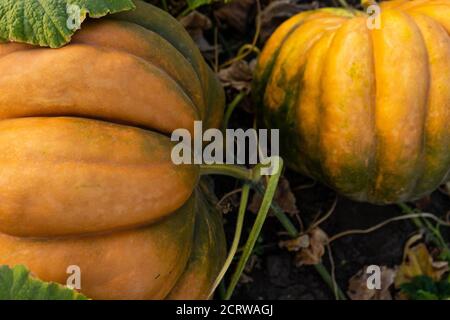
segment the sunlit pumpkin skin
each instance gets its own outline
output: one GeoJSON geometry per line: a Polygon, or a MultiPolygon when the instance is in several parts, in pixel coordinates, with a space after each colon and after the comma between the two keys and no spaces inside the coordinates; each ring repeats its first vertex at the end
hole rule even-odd
{"type": "Polygon", "coordinates": [[[221,217],[211,205],[206,205],[205,197],[199,187],[199,167],[194,165],[174,165],[171,159],[173,144],[169,138],[173,130],[183,128],[193,131],[194,120],[202,120],[205,127],[219,127],[224,105],[224,92],[193,42],[177,21],[158,8],[136,0],[136,11],[87,22],[67,46],[59,49],[49,49],[14,43],[0,44],[0,65],[3,69],[0,79],[0,183],[0,264],[14,265],[23,264],[41,279],[66,284],[68,267],[73,264],[81,268],[81,292],[94,299],[158,299],[182,297],[188,299],[207,298],[224,259],[225,243],[221,217]]]}
{"type": "Polygon", "coordinates": [[[414,199],[429,193],[450,178],[450,27],[450,0],[433,0],[399,1],[381,2],[381,28],[369,29],[365,12],[336,9],[324,9],[300,13],[281,25],[268,42],[260,57],[255,74],[254,92],[262,124],[270,128],[280,128],[282,152],[291,168],[319,180],[352,199],[379,204],[393,203],[414,199]]]}
{"type": "Polygon", "coordinates": [[[88,296],[97,299],[208,299],[211,287],[224,262],[225,252],[225,241],[220,214],[209,204],[205,204],[204,195],[199,191],[192,197],[182,207],[162,221],[150,225],[123,231],[101,234],[62,238],[21,238],[0,234],[0,264],[16,265],[21,264],[25,265],[42,280],[55,281],[65,284],[68,277],[67,268],[73,264],[81,268],[81,291],[88,296]]]}

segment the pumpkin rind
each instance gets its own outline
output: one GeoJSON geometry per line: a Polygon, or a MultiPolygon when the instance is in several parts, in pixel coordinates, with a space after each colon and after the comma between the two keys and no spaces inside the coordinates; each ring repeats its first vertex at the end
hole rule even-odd
{"type": "Polygon", "coordinates": [[[81,292],[94,299],[163,299],[170,291],[183,272],[189,258],[194,230],[195,212],[195,199],[191,198],[183,207],[163,221],[147,227],[138,228],[120,232],[89,236],[48,239],[24,238],[18,238],[0,234],[0,264],[13,265],[22,264],[26,266],[39,278],[45,281],[53,281],[65,284],[68,277],[66,271],[69,266],[74,265],[79,266],[81,273],[81,292]]]}
{"type": "Polygon", "coordinates": [[[319,180],[352,199],[380,204],[399,202],[417,198],[432,191],[448,178],[450,167],[450,65],[450,0],[426,0],[381,2],[381,28],[370,30],[367,26],[367,16],[362,12],[346,15],[340,11],[320,10],[302,13],[290,19],[276,31],[263,52],[255,72],[254,88],[260,121],[265,127],[281,129],[281,151],[293,169],[319,180]]]}
{"type": "Polygon", "coordinates": [[[203,300],[213,298],[209,296],[213,284],[225,261],[226,253],[225,249],[226,245],[225,237],[222,226],[223,222],[220,214],[213,204],[207,198],[206,191],[198,191],[197,202],[197,213],[199,216],[195,228],[194,237],[194,243],[188,264],[183,274],[166,299],[175,300],[198,299],[203,300]]]}
{"type": "Polygon", "coordinates": [[[224,92],[215,76],[206,64],[191,38],[178,22],[163,11],[141,1],[136,1],[137,9],[131,12],[90,20],[67,46],[55,50],[14,43],[0,44],[0,65],[3,69],[0,79],[0,143],[3,151],[0,157],[0,250],[0,264],[10,265],[23,264],[41,279],[66,284],[68,266],[77,265],[81,270],[81,292],[94,299],[164,299],[171,293],[189,299],[202,298],[209,290],[222,264],[225,247],[223,228],[217,212],[204,204],[202,192],[199,188],[199,167],[195,165],[174,165],[171,159],[172,143],[169,136],[174,129],[184,128],[192,132],[195,120],[203,120],[204,128],[220,127],[225,100],[224,92]],[[186,286],[195,278],[198,284],[186,286]]]}
{"type": "Polygon", "coordinates": [[[0,185],[6,186],[0,197],[0,232],[18,236],[46,237],[109,231],[147,224],[158,220],[179,208],[191,195],[198,179],[198,167],[183,165],[177,166],[172,163],[170,155],[173,144],[168,137],[149,131],[90,119],[54,117],[56,118],[23,118],[0,121],[0,144],[4,151],[0,156],[0,185]]]}

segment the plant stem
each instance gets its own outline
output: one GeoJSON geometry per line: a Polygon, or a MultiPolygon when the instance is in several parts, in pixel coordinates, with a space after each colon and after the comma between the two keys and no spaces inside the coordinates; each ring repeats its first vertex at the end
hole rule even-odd
{"type": "Polygon", "coordinates": [[[167,0],[161,0],[162,7],[167,13],[169,10],[167,3],[167,0]]]}
{"type": "MultiPolygon", "coordinates": [[[[424,229],[428,230],[431,234],[431,239],[437,247],[443,249],[447,249],[448,251],[448,247],[439,230],[433,226],[424,218],[423,220],[425,224],[419,219],[421,218],[414,218],[412,219],[415,225],[420,229],[424,229]]],[[[407,205],[403,203],[401,203],[397,205],[407,214],[412,214],[416,212],[407,205]]]]}
{"type": "MultiPolygon", "coordinates": [[[[241,236],[242,232],[245,214],[249,197],[250,186],[249,183],[245,183],[242,189],[241,199],[239,209],[236,225],[235,233],[232,244],[230,248],[229,253],[225,262],[213,286],[209,296],[212,296],[218,285],[222,282],[223,278],[230,266],[237,251],[241,236]]],[[[227,290],[226,289],[224,295],[223,293],[223,298],[226,299],[227,290]]]]}
{"type": "Polygon", "coordinates": [[[263,225],[266,219],[274,196],[276,191],[279,179],[281,175],[283,164],[283,160],[278,157],[277,159],[279,162],[279,168],[278,172],[271,176],[270,176],[267,188],[263,198],[262,203],[253,226],[250,232],[248,239],[246,243],[242,254],[239,260],[235,271],[232,276],[231,281],[226,293],[225,297],[226,301],[230,299],[237,284],[253,251],[255,245],[261,231],[263,225]]]}
{"type": "Polygon", "coordinates": [[[243,166],[234,165],[226,164],[213,164],[209,165],[200,165],[200,175],[223,175],[232,177],[237,179],[249,181],[254,181],[255,177],[254,171],[252,169],[248,169],[243,166]]]}
{"type": "Polygon", "coordinates": [[[337,290],[337,294],[339,299],[342,300],[346,300],[346,296],[345,295],[337,284],[334,284],[334,283],[331,276],[328,271],[321,262],[318,264],[314,265],[314,267],[319,274],[325,282],[333,291],[337,290]]]}
{"type": "MultiPolygon", "coordinates": [[[[256,167],[252,169],[248,169],[242,166],[219,164],[213,165],[200,165],[200,169],[201,175],[212,175],[216,174],[230,176],[241,180],[245,180],[252,183],[253,188],[259,193],[264,195],[263,201],[259,211],[254,225],[244,248],[244,252],[233,275],[230,285],[225,295],[225,300],[230,298],[250,256],[268,212],[271,208],[276,217],[288,233],[290,237],[294,238],[299,236],[299,232],[285,213],[273,199],[281,172],[282,166],[279,167],[279,172],[270,178],[267,191],[259,180],[259,173],[260,167],[256,167]],[[271,196],[269,193],[269,187],[276,175],[276,182],[270,192],[274,192],[271,196]],[[267,200],[270,195],[270,201],[267,200]]],[[[330,275],[322,263],[314,266],[319,274],[328,285],[334,290],[332,279],[330,275]]],[[[243,189],[238,217],[238,223],[241,215],[243,220],[243,209],[245,213],[246,204],[243,208],[243,201],[248,202],[248,196],[243,189]]],[[[222,279],[230,265],[225,264],[221,272],[220,279],[222,279]]],[[[345,300],[345,296],[340,288],[336,285],[340,298],[345,300]]],[[[245,184],[244,187],[249,188],[250,184],[245,184]]],[[[214,285],[214,290],[217,286],[220,281],[214,285]]],[[[230,254],[227,259],[227,263],[230,256],[230,254]]],[[[235,236],[238,232],[237,228],[235,236]]]]}
{"type": "MultiPolygon", "coordinates": [[[[275,216],[279,221],[288,233],[292,238],[295,238],[299,236],[299,233],[297,229],[283,210],[274,200],[271,204],[271,208],[275,216]]],[[[263,195],[265,192],[264,188],[261,183],[254,185],[254,188],[259,194],[263,195]]]]}
{"type": "MultiPolygon", "coordinates": [[[[415,213],[414,210],[404,203],[399,203],[398,205],[402,210],[403,212],[407,214],[411,214],[415,213]]],[[[415,224],[417,228],[421,229],[426,228],[420,219],[421,218],[414,217],[416,218],[412,218],[413,223],[415,224]]]]}
{"type": "Polygon", "coordinates": [[[227,107],[226,110],[224,117],[223,124],[223,131],[225,131],[228,126],[229,121],[231,117],[231,116],[236,108],[247,94],[245,91],[241,91],[233,100],[227,107]]]}
{"type": "Polygon", "coordinates": [[[347,9],[351,9],[351,7],[347,2],[346,0],[338,0],[339,4],[344,8],[347,9]]]}

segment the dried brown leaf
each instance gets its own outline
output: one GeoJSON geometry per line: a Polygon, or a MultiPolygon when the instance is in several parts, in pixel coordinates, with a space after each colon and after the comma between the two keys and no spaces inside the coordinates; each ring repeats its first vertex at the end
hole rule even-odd
{"type": "Polygon", "coordinates": [[[197,45],[202,53],[210,53],[214,51],[215,47],[208,42],[204,36],[204,31],[211,29],[212,25],[211,20],[206,16],[202,14],[197,11],[194,11],[185,16],[180,19],[180,23],[183,25],[197,45]]]}
{"type": "Polygon", "coordinates": [[[294,251],[296,252],[302,249],[307,249],[310,245],[310,238],[308,234],[303,234],[296,238],[279,242],[279,247],[281,248],[285,248],[289,251],[294,251]]]}
{"type": "Polygon", "coordinates": [[[239,281],[240,284],[245,284],[252,283],[254,281],[252,277],[244,273],[242,273],[240,278],[239,281]]]}
{"type": "Polygon", "coordinates": [[[231,2],[222,6],[218,9],[214,11],[215,17],[222,23],[227,25],[239,33],[244,34],[247,32],[247,28],[250,18],[252,12],[252,8],[256,2],[256,0],[240,0],[231,2]]]}
{"type": "Polygon", "coordinates": [[[325,247],[328,242],[328,236],[321,228],[316,228],[308,233],[309,239],[309,246],[306,248],[302,248],[297,254],[295,258],[295,262],[298,267],[305,265],[314,265],[320,263],[325,252],[325,247]]]}
{"type": "Polygon", "coordinates": [[[261,13],[261,41],[265,42],[280,24],[284,21],[296,14],[302,11],[309,10],[318,9],[318,2],[315,1],[311,3],[305,4],[298,4],[297,1],[287,0],[275,0],[270,3],[261,13]]]}
{"type": "Polygon", "coordinates": [[[250,273],[255,269],[260,268],[261,264],[261,260],[256,254],[252,254],[254,255],[251,255],[245,267],[244,272],[246,273],[250,273]]]}
{"type": "MultiPolygon", "coordinates": [[[[299,211],[296,205],[296,200],[295,196],[291,190],[290,185],[288,180],[282,176],[280,179],[274,198],[274,200],[280,207],[284,212],[292,216],[297,215],[299,211]]],[[[254,213],[257,213],[262,202],[262,198],[257,192],[253,196],[249,206],[249,210],[254,213]]]]}
{"type": "Polygon", "coordinates": [[[435,281],[439,281],[444,274],[449,270],[448,262],[444,261],[435,261],[424,243],[420,243],[416,244],[416,241],[411,241],[418,238],[414,237],[408,241],[405,247],[403,261],[399,268],[395,281],[396,288],[400,288],[401,284],[410,282],[415,277],[423,275],[428,276],[435,281]]]}
{"type": "Polygon", "coordinates": [[[230,67],[223,69],[219,71],[218,76],[224,87],[231,87],[239,91],[244,91],[249,92],[251,88],[251,84],[253,77],[253,72],[255,65],[254,61],[249,64],[246,60],[235,61],[230,67]]]}
{"type": "Polygon", "coordinates": [[[428,196],[423,197],[415,202],[416,207],[421,210],[424,211],[431,205],[432,201],[431,196],[428,195],[428,196]]]}
{"type": "Polygon", "coordinates": [[[392,296],[390,290],[391,287],[394,283],[396,273],[395,269],[390,268],[383,266],[379,269],[381,269],[381,289],[369,289],[367,283],[368,277],[371,275],[366,272],[368,266],[365,266],[359,271],[349,280],[349,284],[347,292],[348,296],[353,300],[392,300],[392,296]]]}

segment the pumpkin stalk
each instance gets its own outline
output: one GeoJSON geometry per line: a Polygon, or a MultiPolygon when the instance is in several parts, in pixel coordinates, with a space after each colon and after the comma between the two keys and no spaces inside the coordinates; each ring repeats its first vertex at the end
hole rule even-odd
{"type": "MultiPolygon", "coordinates": [[[[216,289],[222,281],[225,274],[229,268],[232,262],[237,251],[241,236],[242,232],[245,214],[249,197],[250,185],[249,183],[245,183],[242,189],[242,191],[239,209],[234,238],[228,255],[223,267],[222,268],[209,294],[209,298],[213,295],[216,289]]],[[[222,296],[226,296],[226,289],[224,295],[222,296]]]]}
{"type": "Polygon", "coordinates": [[[226,292],[225,297],[225,301],[230,299],[235,288],[253,251],[255,245],[267,216],[274,196],[276,191],[279,179],[280,178],[283,166],[283,161],[281,157],[276,157],[277,161],[279,161],[278,171],[274,175],[270,176],[268,183],[267,189],[264,195],[261,206],[258,212],[257,216],[246,243],[242,254],[239,260],[235,271],[232,276],[230,284],[226,292]]]}
{"type": "MultiPolygon", "coordinates": [[[[295,238],[299,236],[299,232],[289,218],[281,208],[274,200],[271,204],[271,209],[275,216],[279,221],[284,228],[288,233],[290,237],[295,238]]],[[[264,187],[260,184],[258,184],[254,186],[254,188],[259,194],[263,195],[265,192],[264,187]]]]}
{"type": "MultiPolygon", "coordinates": [[[[432,242],[439,248],[441,248],[448,251],[448,247],[439,230],[439,229],[430,224],[430,223],[427,219],[423,217],[424,224],[422,221],[419,217],[414,217],[411,219],[418,229],[427,230],[429,234],[430,232],[431,237],[430,237],[432,242]]],[[[409,215],[413,214],[417,212],[404,203],[399,203],[398,205],[402,210],[405,214],[409,215]]]]}
{"type": "Polygon", "coordinates": [[[200,175],[222,175],[232,177],[241,180],[256,182],[259,180],[259,175],[254,173],[257,170],[248,169],[242,166],[225,164],[212,164],[208,165],[200,165],[200,175]]]}
{"type": "Polygon", "coordinates": [[[338,285],[333,280],[330,274],[323,264],[319,263],[314,265],[314,267],[321,277],[330,288],[334,291],[336,291],[338,301],[339,300],[346,300],[346,296],[345,295],[338,285]]]}
{"type": "Polygon", "coordinates": [[[222,130],[225,132],[225,131],[228,126],[229,121],[231,117],[231,116],[236,108],[245,97],[248,93],[244,91],[243,91],[239,93],[227,107],[224,117],[222,130]]]}
{"type": "MultiPolygon", "coordinates": [[[[282,159],[278,158],[280,162],[279,172],[269,178],[267,189],[265,189],[260,180],[261,177],[260,172],[262,165],[257,165],[252,169],[248,169],[242,166],[224,164],[200,165],[200,169],[201,175],[223,175],[247,181],[243,187],[236,226],[235,234],[227,259],[212,288],[210,295],[211,296],[219,285],[230,266],[237,251],[237,247],[241,237],[244,217],[248,201],[250,187],[260,194],[264,196],[261,206],[254,224],[237,267],[232,277],[231,282],[224,296],[224,300],[229,300],[241,276],[247,262],[253,251],[254,246],[259,236],[263,224],[267,216],[269,210],[271,209],[284,228],[288,233],[290,237],[294,238],[299,236],[299,232],[291,221],[279,206],[273,199],[282,169],[282,159]]],[[[314,266],[316,270],[328,286],[334,290],[337,289],[338,297],[342,300],[346,299],[345,295],[339,287],[332,282],[330,274],[323,265],[320,263],[314,266]]]]}

